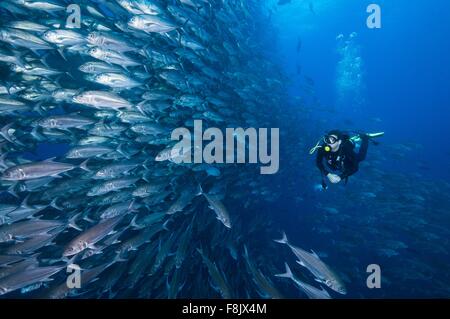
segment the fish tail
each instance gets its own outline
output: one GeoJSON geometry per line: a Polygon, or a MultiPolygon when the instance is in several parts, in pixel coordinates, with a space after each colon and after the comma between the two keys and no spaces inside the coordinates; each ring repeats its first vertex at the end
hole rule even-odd
{"type": "Polygon", "coordinates": [[[49,206],[54,208],[60,211],[61,211],[64,209],[60,207],[57,205],[57,200],[58,198],[56,197],[54,198],[53,198],[50,204],[49,205],[49,206]]]}
{"type": "Polygon", "coordinates": [[[16,189],[17,183],[13,183],[7,190],[8,193],[17,198],[19,198],[19,197],[15,189],[16,189]]]}
{"type": "Polygon", "coordinates": [[[288,239],[285,232],[283,230],[282,238],[280,239],[275,239],[274,241],[278,243],[285,244],[289,244],[288,239]]]}
{"type": "Polygon", "coordinates": [[[10,122],[12,123],[7,124],[1,128],[0,132],[0,136],[3,136],[3,138],[11,143],[15,144],[15,142],[12,138],[12,136],[10,136],[8,130],[12,127],[14,123],[10,122]]]}
{"type": "Polygon", "coordinates": [[[69,219],[67,225],[68,227],[73,228],[79,231],[82,231],[82,228],[79,227],[76,223],[76,222],[78,218],[81,214],[82,213],[77,213],[79,214],[76,214],[69,219]]]}
{"type": "Polygon", "coordinates": [[[79,167],[83,170],[88,172],[92,172],[91,171],[87,166],[88,160],[89,162],[89,158],[87,159],[80,164],[79,167]]]}
{"type": "Polygon", "coordinates": [[[196,195],[197,196],[204,194],[201,184],[198,184],[198,187],[196,195]]]}
{"type": "Polygon", "coordinates": [[[245,244],[244,245],[244,256],[247,260],[249,257],[248,250],[245,244]]]}
{"type": "Polygon", "coordinates": [[[142,229],[142,226],[138,225],[136,222],[138,216],[136,213],[132,219],[129,226],[134,229],[142,229]]]}
{"type": "Polygon", "coordinates": [[[5,161],[6,157],[8,153],[6,152],[4,152],[4,153],[0,155],[0,167],[5,169],[9,167],[8,166],[5,161]]]}
{"type": "Polygon", "coordinates": [[[286,262],[285,265],[285,273],[277,274],[273,275],[277,277],[288,278],[293,278],[293,275],[291,270],[288,264],[286,262]]]}
{"type": "Polygon", "coordinates": [[[22,201],[20,205],[20,207],[30,209],[28,208],[32,208],[28,205],[28,200],[30,196],[30,194],[28,194],[22,201]]]}

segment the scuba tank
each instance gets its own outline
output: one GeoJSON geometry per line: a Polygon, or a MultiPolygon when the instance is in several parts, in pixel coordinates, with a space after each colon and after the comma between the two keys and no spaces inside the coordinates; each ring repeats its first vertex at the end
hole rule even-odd
{"type": "MultiPolygon", "coordinates": [[[[358,133],[358,134],[353,136],[349,138],[349,141],[352,142],[355,147],[355,151],[358,153],[362,142],[362,140],[360,136],[363,133],[358,133]]],[[[378,142],[374,141],[373,138],[380,137],[384,135],[384,132],[378,132],[376,133],[366,133],[366,135],[373,144],[378,145],[378,142]]]]}
{"type": "Polygon", "coordinates": [[[362,140],[359,134],[353,136],[348,139],[354,146],[354,151],[358,153],[361,146],[362,140]]]}

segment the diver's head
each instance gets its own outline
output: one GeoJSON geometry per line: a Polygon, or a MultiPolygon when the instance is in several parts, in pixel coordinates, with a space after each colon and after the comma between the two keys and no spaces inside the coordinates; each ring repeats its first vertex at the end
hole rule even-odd
{"type": "Polygon", "coordinates": [[[336,152],[339,148],[342,142],[342,134],[339,130],[333,130],[329,132],[324,136],[323,140],[325,144],[324,148],[327,152],[331,151],[332,152],[336,152]]]}

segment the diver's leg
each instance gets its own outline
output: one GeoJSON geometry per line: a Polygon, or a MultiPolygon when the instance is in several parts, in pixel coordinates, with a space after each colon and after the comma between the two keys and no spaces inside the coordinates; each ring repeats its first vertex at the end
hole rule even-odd
{"type": "Polygon", "coordinates": [[[358,155],[358,161],[363,161],[366,157],[368,149],[369,142],[369,138],[367,135],[363,134],[361,134],[360,137],[362,141],[358,155]]]}

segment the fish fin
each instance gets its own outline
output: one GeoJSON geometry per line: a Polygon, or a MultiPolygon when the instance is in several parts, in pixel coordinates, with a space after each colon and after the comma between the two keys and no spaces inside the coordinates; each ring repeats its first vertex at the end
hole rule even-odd
{"type": "MultiPolygon", "coordinates": [[[[143,49],[140,49],[136,52],[140,55],[146,58],[147,58],[146,49],[149,45],[147,45],[149,44],[145,45],[143,49]]],[[[144,70],[146,66],[144,64],[144,70]]]]}
{"type": "Polygon", "coordinates": [[[67,57],[65,55],[64,51],[64,47],[60,47],[62,48],[58,48],[57,51],[59,54],[63,59],[63,60],[68,61],[67,57]]]}
{"type": "Polygon", "coordinates": [[[117,262],[125,262],[129,260],[122,258],[120,254],[117,254],[114,258],[112,262],[111,261],[111,265],[117,262]]]}
{"type": "MultiPolygon", "coordinates": [[[[15,51],[13,51],[13,54],[16,58],[16,64],[23,68],[25,67],[25,65],[22,60],[22,56],[23,56],[25,52],[15,51]]],[[[8,92],[9,94],[9,89],[8,92]]]]}
{"type": "Polygon", "coordinates": [[[136,209],[133,208],[134,204],[135,204],[136,198],[133,198],[129,205],[127,209],[129,213],[130,212],[136,212],[136,209]]]}
{"type": "Polygon", "coordinates": [[[289,244],[287,236],[285,232],[283,230],[282,237],[283,238],[274,240],[275,242],[285,244],[289,244]]]}
{"type": "Polygon", "coordinates": [[[40,61],[46,68],[50,68],[49,63],[48,65],[47,59],[50,54],[49,52],[48,52],[44,54],[40,60],[40,61]]]}
{"type": "MultiPolygon", "coordinates": [[[[8,168],[8,167],[5,162],[5,159],[8,153],[9,152],[5,152],[1,154],[0,157],[0,167],[5,168],[5,169],[8,168]]],[[[1,153],[1,149],[0,147],[0,151],[1,153]]]]}
{"type": "Polygon", "coordinates": [[[125,66],[124,65],[120,65],[126,72],[127,73],[129,74],[130,73],[129,69],[125,66]]]}
{"type": "Polygon", "coordinates": [[[200,184],[198,184],[196,191],[197,191],[195,195],[196,196],[201,196],[203,194],[203,190],[200,184]]]}
{"type": "Polygon", "coordinates": [[[190,20],[190,18],[185,19],[187,20],[178,28],[184,28],[190,20]]]}
{"type": "Polygon", "coordinates": [[[76,80],[75,79],[75,78],[72,74],[68,72],[64,72],[63,76],[65,74],[66,75],[72,79],[76,80]]]}
{"type": "Polygon", "coordinates": [[[88,222],[90,223],[94,223],[97,222],[91,219],[87,216],[84,216],[83,219],[88,222]]]}
{"type": "Polygon", "coordinates": [[[15,182],[9,186],[6,192],[19,199],[20,199],[20,198],[16,192],[15,189],[18,184],[19,183],[15,182]]]}
{"type": "Polygon", "coordinates": [[[249,256],[247,247],[244,243],[244,257],[247,259],[249,259],[249,256]]]}
{"type": "Polygon", "coordinates": [[[129,226],[134,229],[141,229],[144,228],[136,223],[137,217],[138,215],[136,214],[132,219],[129,226]]]}
{"type": "Polygon", "coordinates": [[[311,249],[311,251],[312,255],[316,257],[318,259],[320,259],[319,256],[315,253],[313,249],[311,249]]]}
{"type": "Polygon", "coordinates": [[[298,260],[295,261],[300,265],[304,267],[306,267],[304,263],[302,262],[304,261],[298,260]]]}
{"type": "Polygon", "coordinates": [[[277,277],[288,278],[293,278],[293,275],[291,270],[288,264],[285,261],[285,273],[277,274],[273,275],[277,277]]]}
{"type": "Polygon", "coordinates": [[[317,278],[314,278],[315,281],[319,283],[323,283],[323,281],[317,278]]]}
{"type": "Polygon", "coordinates": [[[0,136],[3,136],[3,138],[11,143],[16,144],[18,144],[22,146],[25,146],[16,139],[17,140],[13,140],[12,136],[10,135],[9,134],[8,130],[12,127],[14,123],[13,122],[8,124],[7,124],[1,128],[0,132],[0,136]]]}
{"type": "Polygon", "coordinates": [[[83,231],[82,230],[76,223],[76,219],[80,216],[81,213],[79,213],[70,218],[67,225],[69,225],[67,226],[75,229],[79,231],[83,231]]]}
{"type": "Polygon", "coordinates": [[[46,278],[42,280],[41,283],[51,282],[55,279],[51,278],[46,278]]]}
{"type": "Polygon", "coordinates": [[[29,50],[33,52],[36,56],[40,58],[40,54],[38,50],[40,49],[28,48],[29,50]]]}
{"type": "Polygon", "coordinates": [[[41,141],[45,140],[45,137],[41,134],[38,132],[38,128],[36,125],[32,130],[31,134],[36,140],[41,141]]]}
{"type": "Polygon", "coordinates": [[[102,248],[97,246],[94,245],[96,244],[89,244],[88,243],[87,248],[91,249],[95,251],[99,251],[103,249],[102,248]]]}
{"type": "Polygon", "coordinates": [[[148,114],[147,114],[143,111],[142,106],[146,101],[145,100],[140,102],[136,105],[136,107],[141,114],[145,116],[148,116],[148,114]]]}
{"type": "Polygon", "coordinates": [[[30,194],[28,194],[23,200],[20,205],[20,207],[30,209],[32,208],[28,205],[28,200],[30,196],[30,194]]]}
{"type": "Polygon", "coordinates": [[[169,222],[170,222],[173,220],[169,218],[166,222],[165,221],[162,227],[164,227],[162,228],[168,231],[170,231],[170,229],[168,227],[169,222]]]}
{"type": "Polygon", "coordinates": [[[88,170],[87,164],[89,160],[89,158],[87,159],[80,164],[79,167],[83,170],[88,172],[92,172],[89,168],[88,170]]]}
{"type": "Polygon", "coordinates": [[[123,156],[128,159],[130,159],[130,158],[129,154],[127,154],[122,150],[123,146],[123,143],[120,143],[117,148],[117,152],[123,156]]]}
{"type": "Polygon", "coordinates": [[[52,200],[49,205],[50,206],[60,211],[64,210],[62,209],[64,208],[59,207],[56,202],[58,198],[56,197],[53,199],[52,200]]]}
{"type": "Polygon", "coordinates": [[[36,103],[33,107],[33,111],[37,112],[38,114],[42,116],[46,116],[46,112],[44,111],[42,107],[43,101],[40,101],[36,103]]]}
{"type": "Polygon", "coordinates": [[[64,257],[63,256],[62,261],[66,262],[69,266],[70,265],[74,264],[74,262],[76,259],[78,255],[76,254],[74,255],[70,258],[64,257]]]}

